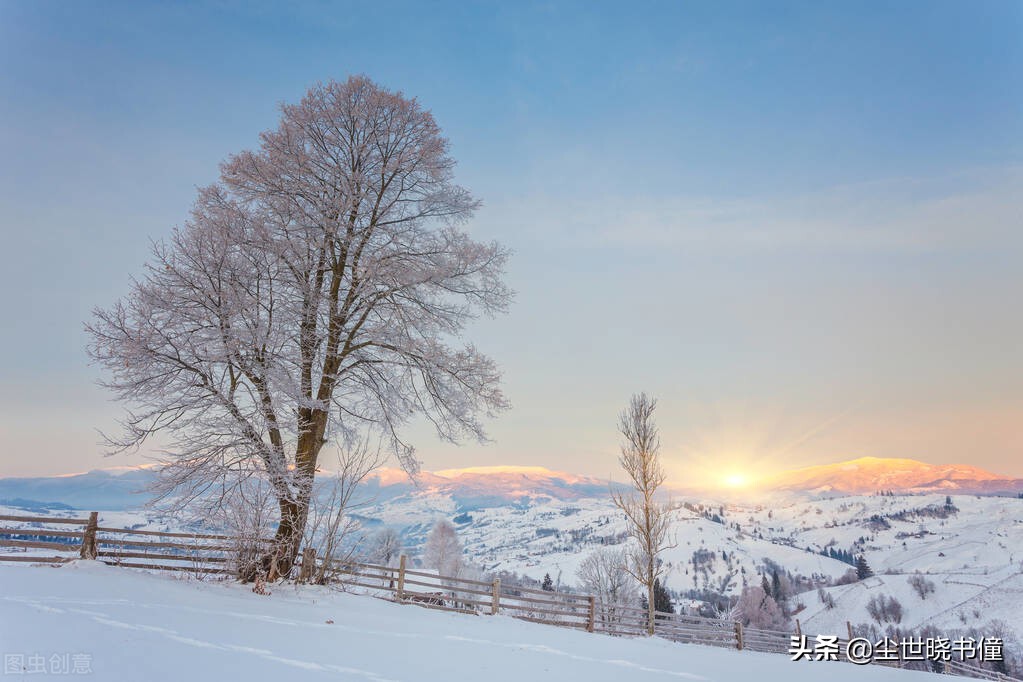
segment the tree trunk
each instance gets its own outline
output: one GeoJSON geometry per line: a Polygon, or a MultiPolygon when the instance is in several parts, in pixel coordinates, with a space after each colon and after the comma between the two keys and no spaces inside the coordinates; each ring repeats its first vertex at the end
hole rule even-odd
{"type": "Polygon", "coordinates": [[[302,422],[305,426],[297,444],[295,480],[297,489],[295,500],[279,496],[280,522],[271,547],[263,559],[263,568],[268,581],[289,577],[300,551],[308,518],[318,455],[324,442],[323,435],[326,425],[326,413],[320,412],[305,417],[302,422]]]}
{"type": "Polygon", "coordinates": [[[655,631],[654,625],[655,599],[652,572],[649,576],[649,581],[647,585],[648,591],[648,622],[647,627],[648,635],[653,636],[655,631]]]}
{"type": "Polygon", "coordinates": [[[278,500],[280,511],[280,521],[271,546],[262,559],[262,567],[268,582],[289,577],[293,568],[301,546],[309,511],[309,500],[296,502],[284,499],[278,500]]]}
{"type": "Polygon", "coordinates": [[[299,439],[298,451],[295,458],[297,466],[296,477],[298,493],[295,499],[278,496],[277,503],[280,509],[280,523],[269,550],[263,557],[262,568],[268,582],[291,576],[297,559],[302,548],[302,541],[306,532],[306,523],[309,519],[309,503],[313,493],[313,481],[316,475],[316,462],[322,442],[322,426],[318,431],[313,429],[313,436],[299,439]]]}

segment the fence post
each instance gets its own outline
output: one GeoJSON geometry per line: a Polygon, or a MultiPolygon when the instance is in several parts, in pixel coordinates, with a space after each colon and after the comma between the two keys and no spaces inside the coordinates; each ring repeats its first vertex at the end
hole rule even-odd
{"type": "Polygon", "coordinates": [[[94,511],[90,513],[88,522],[86,526],[80,551],[80,558],[92,560],[96,559],[98,554],[97,545],[98,512],[94,511]]]}
{"type": "Polygon", "coordinates": [[[802,635],[800,622],[798,618],[796,620],[795,618],[796,632],[797,636],[801,636],[802,635]]]}
{"type": "Polygon", "coordinates": [[[312,579],[315,571],[316,551],[315,547],[305,547],[302,552],[302,559],[299,577],[300,582],[306,582],[312,579]]]}
{"type": "Polygon", "coordinates": [[[743,631],[741,622],[735,621],[734,625],[736,640],[736,645],[738,650],[742,650],[744,645],[743,638],[743,631]]]}
{"type": "Polygon", "coordinates": [[[500,578],[494,578],[492,586],[492,603],[491,614],[494,615],[498,614],[499,610],[500,592],[500,578]]]}
{"type": "Polygon", "coordinates": [[[405,572],[407,559],[406,555],[402,554],[400,557],[399,566],[398,582],[396,596],[398,601],[404,601],[405,572]]]}
{"type": "Polygon", "coordinates": [[[853,629],[850,621],[847,621],[847,631],[849,640],[853,640],[853,629]]]}
{"type": "Polygon", "coordinates": [[[595,622],[595,596],[591,594],[588,598],[588,617],[586,630],[591,633],[594,632],[595,622]]]}

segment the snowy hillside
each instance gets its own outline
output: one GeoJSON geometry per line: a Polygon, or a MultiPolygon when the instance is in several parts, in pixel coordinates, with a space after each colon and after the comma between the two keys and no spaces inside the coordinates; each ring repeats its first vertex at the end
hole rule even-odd
{"type": "MultiPolygon", "coordinates": [[[[774,496],[771,502],[721,502],[706,494],[676,498],[671,537],[676,545],[661,554],[668,568],[664,583],[679,596],[713,593],[737,596],[746,584],[760,584],[763,574],[778,570],[789,575],[798,591],[791,606],[808,629],[844,632],[845,622],[869,622],[866,605],[877,593],[898,598],[905,610],[902,627],[932,625],[942,628],[979,626],[996,619],[1003,621],[1023,639],[1021,579],[1023,568],[1023,498],[954,494],[873,494],[818,498],[794,493],[774,496]],[[849,559],[862,554],[878,576],[864,583],[828,587],[838,608],[826,609],[814,589],[817,583],[839,581],[851,568],[849,559]],[[922,600],[908,587],[907,576],[918,571],[935,584],[935,592],[922,600]]],[[[538,581],[547,573],[560,586],[578,587],[577,567],[595,549],[627,543],[625,520],[610,502],[606,482],[535,467],[498,467],[425,473],[415,485],[396,470],[379,470],[362,492],[366,503],[355,510],[367,538],[386,526],[401,534],[405,552],[415,559],[434,521],[445,519],[454,523],[468,559],[490,572],[510,571],[538,581]]],[[[202,529],[201,524],[152,512],[115,510],[101,512],[102,525],[164,531],[202,529]]],[[[68,490],[81,496],[96,483],[138,485],[130,476],[96,473],[54,480],[52,488],[33,481],[36,490],[68,490]]],[[[891,467],[907,484],[921,481],[899,462],[891,467]]],[[[26,490],[9,482],[28,479],[6,479],[9,494],[26,490]]],[[[57,508],[51,513],[81,517],[81,513],[57,508]]],[[[0,513],[25,514],[25,508],[9,507],[0,513]]]]}
{"type": "Polygon", "coordinates": [[[904,609],[899,627],[914,629],[931,626],[945,632],[973,627],[979,628],[993,622],[1002,622],[1017,633],[1021,633],[1020,606],[1023,602],[1023,574],[1014,569],[1004,569],[984,575],[969,575],[958,573],[929,573],[924,577],[935,584],[935,592],[922,597],[909,585],[907,575],[877,575],[857,583],[826,589],[834,598],[835,608],[829,609],[813,596],[806,597],[807,609],[799,615],[804,628],[814,632],[845,632],[846,621],[856,624],[873,622],[866,606],[871,599],[880,595],[897,599],[904,609]]]}
{"type": "MultiPolygon", "coordinates": [[[[675,510],[672,535],[677,545],[663,554],[671,569],[667,582],[675,589],[706,588],[733,593],[741,588],[743,578],[757,575],[766,558],[793,573],[839,578],[852,567],[847,563],[821,554],[821,550],[839,549],[851,554],[864,554],[876,572],[940,572],[972,575],[1019,569],[1023,563],[1023,499],[951,495],[953,511],[945,509],[946,495],[868,495],[761,505],[742,505],[711,502],[684,503],[675,510]]],[[[513,570],[533,575],[562,574],[562,582],[573,583],[576,566],[586,554],[596,548],[625,542],[626,523],[608,499],[550,500],[521,506],[505,505],[467,510],[446,494],[423,490],[360,509],[369,529],[384,524],[403,530],[409,547],[415,550],[434,521],[443,517],[456,523],[469,556],[489,569],[513,570]]]]}
{"type": "Polygon", "coordinates": [[[930,674],[843,663],[791,662],[787,656],[672,643],[664,640],[617,638],[513,620],[507,617],[448,614],[315,587],[277,586],[271,596],[254,595],[247,586],[228,583],[200,583],[85,562],[76,562],[57,568],[30,566],[0,566],[4,590],[0,600],[0,637],[6,655],[38,671],[51,672],[64,665],[102,680],[142,680],[168,682],[238,679],[257,682],[281,679],[399,681],[487,680],[492,682],[532,680],[586,680],[590,682],[629,680],[699,680],[728,682],[745,678],[755,669],[759,680],[793,682],[819,680],[825,668],[832,682],[869,682],[934,679],[930,674]]]}
{"type": "MultiPolygon", "coordinates": [[[[436,519],[445,518],[456,522],[468,556],[489,570],[512,571],[540,577],[547,573],[564,584],[575,584],[577,567],[588,553],[600,547],[625,543],[627,529],[624,519],[609,500],[552,501],[521,507],[494,507],[463,511],[448,497],[423,494],[370,507],[360,512],[368,519],[404,530],[408,546],[417,547],[436,519]]],[[[673,533],[677,546],[666,551],[662,557],[670,566],[667,583],[676,589],[707,588],[732,593],[741,590],[742,575],[755,576],[765,557],[806,576],[819,575],[838,578],[850,568],[845,563],[778,542],[755,537],[748,532],[710,519],[700,513],[683,507],[674,511],[673,533]]],[[[733,512],[743,519],[739,508],[726,508],[727,520],[733,512]]]]}
{"type": "MultiPolygon", "coordinates": [[[[762,574],[777,567],[797,578],[838,580],[853,568],[849,563],[821,554],[841,550],[848,555],[863,555],[878,576],[862,583],[830,588],[838,607],[827,611],[807,582],[791,604],[809,632],[845,632],[845,622],[870,623],[865,604],[878,593],[897,597],[906,609],[902,627],[932,625],[942,629],[984,626],[992,621],[1002,621],[1023,640],[1023,574],[1023,499],[966,495],[864,495],[762,506],[693,502],[675,509],[672,535],[677,545],[662,554],[669,567],[664,583],[678,594],[694,590],[738,595],[744,584],[760,584],[762,574]],[[906,581],[917,570],[935,583],[935,592],[920,600],[906,581]]],[[[363,509],[369,529],[385,523],[405,531],[406,545],[414,553],[434,519],[445,518],[456,523],[468,557],[491,571],[513,571],[538,579],[548,572],[557,584],[576,585],[578,566],[588,554],[601,547],[627,542],[624,521],[608,500],[547,501],[522,507],[504,506],[463,511],[450,497],[422,492],[363,509]]]]}

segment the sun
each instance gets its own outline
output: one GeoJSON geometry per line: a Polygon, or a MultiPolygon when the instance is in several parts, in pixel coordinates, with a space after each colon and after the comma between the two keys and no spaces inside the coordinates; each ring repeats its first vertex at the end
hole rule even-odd
{"type": "Polygon", "coordinates": [[[725,475],[722,480],[723,486],[730,488],[739,488],[744,487],[749,484],[749,479],[743,474],[734,472],[725,475]]]}

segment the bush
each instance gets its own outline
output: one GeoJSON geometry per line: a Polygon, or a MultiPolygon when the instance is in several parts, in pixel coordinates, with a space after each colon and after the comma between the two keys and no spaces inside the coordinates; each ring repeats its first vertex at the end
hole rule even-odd
{"type": "Polygon", "coordinates": [[[904,613],[901,603],[894,597],[882,595],[877,595],[870,600],[867,605],[867,610],[870,616],[879,624],[888,623],[901,623],[904,613]]]}
{"type": "Polygon", "coordinates": [[[934,593],[935,591],[935,586],[934,582],[926,578],[920,573],[918,572],[909,577],[907,581],[922,600],[926,599],[927,594],[934,593]]]}

